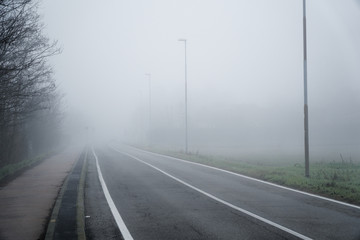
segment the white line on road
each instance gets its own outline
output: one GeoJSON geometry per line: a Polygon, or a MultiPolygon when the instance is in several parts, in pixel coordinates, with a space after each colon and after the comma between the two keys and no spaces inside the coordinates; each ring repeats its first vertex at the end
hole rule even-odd
{"type": "Polygon", "coordinates": [[[186,160],[157,153],[151,152],[144,150],[136,148],[129,146],[132,148],[138,151],[155,155],[155,156],[159,156],[169,158],[174,160],[183,162],[212,169],[234,175],[250,180],[258,182],[276,187],[305,195],[316,198],[324,200],[338,204],[353,208],[360,209],[360,206],[358,206],[351,204],[332,199],[309,193],[283,186],[265,181],[250,177],[237,173],[226,170],[211,166],[186,160]]]}
{"type": "Polygon", "coordinates": [[[120,151],[114,148],[112,148],[116,151],[123,154],[128,156],[140,162],[149,166],[154,169],[184,185],[208,197],[225,205],[252,217],[284,231],[301,239],[307,240],[311,240],[312,239],[308,237],[294,231],[276,223],[243,209],[232,204],[206,192],[180,179],[144,161],[130,154],[123,152],[120,151]]]}
{"type": "Polygon", "coordinates": [[[92,151],[94,156],[96,160],[96,163],[99,180],[101,184],[103,191],[109,206],[117,224],[121,232],[124,239],[125,240],[133,240],[133,238],[131,235],[117,209],[109,192],[105,182],[103,178],[101,170],[99,165],[98,158],[93,148],[92,147],[92,151]]]}

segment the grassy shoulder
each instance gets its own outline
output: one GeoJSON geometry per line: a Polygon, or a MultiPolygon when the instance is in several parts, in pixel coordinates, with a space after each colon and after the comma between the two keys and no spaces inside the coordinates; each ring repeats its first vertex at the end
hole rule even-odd
{"type": "Polygon", "coordinates": [[[34,158],[30,159],[26,159],[22,161],[19,162],[6,165],[1,168],[0,169],[0,181],[4,180],[6,178],[13,176],[18,173],[25,169],[29,168],[39,163],[43,160],[51,155],[50,153],[48,154],[43,154],[34,158]]]}
{"type": "Polygon", "coordinates": [[[313,162],[310,166],[310,178],[304,177],[304,165],[299,163],[270,162],[258,162],[242,161],[232,158],[209,156],[194,154],[188,154],[172,151],[155,151],[163,154],[179,158],[220,168],[270,182],[323,196],[353,204],[360,205],[360,162],[355,163],[351,161],[329,162],[313,162]]]}

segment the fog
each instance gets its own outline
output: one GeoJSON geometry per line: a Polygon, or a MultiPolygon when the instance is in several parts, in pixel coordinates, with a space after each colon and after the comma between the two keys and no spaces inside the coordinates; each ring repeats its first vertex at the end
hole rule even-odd
{"type": "MultiPolygon", "coordinates": [[[[57,39],[63,53],[51,59],[59,88],[64,94],[64,110],[67,116],[64,124],[68,133],[80,133],[86,129],[98,138],[105,137],[122,140],[128,143],[180,150],[184,149],[185,109],[184,104],[184,44],[177,39],[187,38],[188,103],[189,151],[207,154],[224,154],[240,156],[245,159],[303,158],[303,114],[303,50],[302,1],[274,0],[255,0],[251,1],[229,0],[134,0],[79,1],[62,0],[58,1],[43,1],[40,6],[46,34],[52,39],[57,39]],[[149,79],[147,73],[151,73],[151,120],[149,124],[149,79]]],[[[318,0],[307,2],[308,83],[310,138],[310,155],[313,160],[339,160],[340,152],[345,158],[360,159],[360,5],[358,0],[318,0]]]]}

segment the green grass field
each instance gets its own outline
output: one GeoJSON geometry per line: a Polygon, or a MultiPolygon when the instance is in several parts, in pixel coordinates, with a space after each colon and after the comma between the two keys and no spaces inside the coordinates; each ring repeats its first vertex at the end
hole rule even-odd
{"type": "Polygon", "coordinates": [[[0,168],[0,181],[6,177],[13,175],[20,171],[24,169],[32,166],[36,164],[46,158],[46,157],[50,156],[49,154],[45,154],[31,159],[27,159],[16,163],[5,165],[4,167],[0,168]]]}
{"type": "Polygon", "coordinates": [[[350,203],[360,205],[360,163],[358,162],[340,160],[331,162],[314,162],[310,163],[310,178],[304,177],[304,163],[298,163],[282,161],[255,161],[242,161],[235,158],[208,156],[197,154],[185,154],[180,152],[170,151],[160,151],[161,153],[183,159],[216,167],[270,182],[315,194],[350,203]]]}

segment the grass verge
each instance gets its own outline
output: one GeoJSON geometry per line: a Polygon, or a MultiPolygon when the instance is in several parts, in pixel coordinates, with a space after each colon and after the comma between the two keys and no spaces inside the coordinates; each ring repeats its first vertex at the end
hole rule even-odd
{"type": "Polygon", "coordinates": [[[50,156],[52,154],[48,153],[50,154],[43,154],[31,159],[27,159],[19,162],[6,165],[1,168],[0,169],[0,181],[4,180],[4,179],[12,176],[20,172],[25,169],[29,168],[37,164],[41,161],[50,156]]]}
{"type": "Polygon", "coordinates": [[[197,154],[188,154],[172,151],[156,151],[156,152],[186,160],[220,168],[270,182],[323,196],[353,204],[360,205],[360,163],[351,161],[327,162],[314,162],[310,164],[310,178],[304,177],[304,165],[301,163],[288,163],[283,161],[279,162],[258,162],[243,161],[233,158],[209,156],[197,154]]]}

